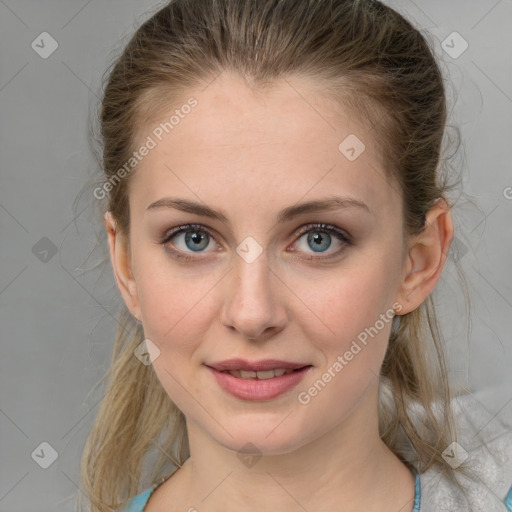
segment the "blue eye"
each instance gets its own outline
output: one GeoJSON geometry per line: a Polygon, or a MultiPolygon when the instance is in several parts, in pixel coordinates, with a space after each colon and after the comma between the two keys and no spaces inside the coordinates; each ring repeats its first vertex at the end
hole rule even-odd
{"type": "MultiPolygon", "coordinates": [[[[186,248],[193,252],[204,252],[204,249],[210,245],[210,237],[213,237],[209,230],[199,225],[192,225],[188,225],[180,226],[174,229],[166,235],[164,239],[159,242],[163,245],[167,245],[171,240],[175,240],[179,238],[179,236],[184,235],[184,243],[186,248]]],[[[180,248],[179,252],[169,248],[167,250],[171,252],[176,258],[186,260],[192,260],[195,258],[181,254],[184,250],[180,248]]]]}
{"type": "Polygon", "coordinates": [[[327,257],[317,258],[319,257],[307,258],[308,259],[328,259],[334,256],[338,256],[344,248],[346,246],[351,244],[349,237],[342,231],[334,226],[323,224],[313,224],[305,227],[299,234],[303,235],[299,239],[307,235],[306,240],[306,245],[316,253],[323,253],[332,246],[332,234],[336,240],[342,244],[342,248],[327,257]]]}
{"type": "MultiPolygon", "coordinates": [[[[188,255],[192,253],[203,253],[208,246],[213,242],[215,246],[213,233],[204,226],[189,224],[177,227],[165,234],[163,239],[159,243],[165,246],[166,250],[174,257],[181,260],[191,261],[197,259],[188,255]],[[178,251],[171,248],[168,245],[171,240],[179,240],[180,235],[184,235],[183,241],[184,247],[178,247],[178,251]]],[[[304,227],[299,233],[299,241],[306,235],[306,244],[315,253],[324,253],[331,247],[333,236],[342,245],[341,249],[326,257],[310,257],[305,259],[314,260],[325,260],[339,255],[347,245],[351,245],[350,237],[341,230],[333,226],[324,224],[312,224],[304,227]]],[[[179,244],[172,242],[175,247],[179,244]]],[[[293,252],[297,252],[294,248],[293,252]]]]}

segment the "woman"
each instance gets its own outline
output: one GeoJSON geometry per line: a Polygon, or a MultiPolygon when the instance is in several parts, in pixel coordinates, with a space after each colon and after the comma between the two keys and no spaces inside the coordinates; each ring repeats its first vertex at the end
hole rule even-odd
{"type": "Polygon", "coordinates": [[[483,456],[476,431],[461,444],[453,417],[467,402],[451,398],[432,294],[444,268],[453,233],[449,187],[443,179],[442,141],[446,122],[446,100],[441,71],[424,36],[398,13],[375,0],[174,0],[161,9],[139,28],[110,73],[102,105],[101,121],[105,180],[94,196],[109,199],[104,218],[114,276],[130,315],[122,316],[113,356],[108,390],[83,454],[83,480],[93,511],[122,510],[256,511],[263,510],[438,511],[511,510],[510,427],[485,447],[485,468],[494,468],[507,482],[488,481],[474,469],[483,456]],[[138,496],[147,457],[156,445],[160,458],[152,466],[151,486],[138,496]],[[170,460],[178,470],[163,471],[170,460]]]}

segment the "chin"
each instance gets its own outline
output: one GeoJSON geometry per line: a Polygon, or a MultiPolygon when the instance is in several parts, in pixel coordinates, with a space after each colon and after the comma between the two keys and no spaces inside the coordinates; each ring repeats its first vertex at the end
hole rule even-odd
{"type": "Polygon", "coordinates": [[[283,417],[280,417],[279,421],[260,422],[260,425],[255,425],[254,421],[240,422],[237,427],[230,426],[229,431],[233,437],[231,437],[222,430],[221,437],[216,439],[224,447],[240,454],[273,455],[279,455],[289,453],[300,448],[306,444],[307,440],[303,429],[290,430],[290,425],[279,424],[283,417]]]}

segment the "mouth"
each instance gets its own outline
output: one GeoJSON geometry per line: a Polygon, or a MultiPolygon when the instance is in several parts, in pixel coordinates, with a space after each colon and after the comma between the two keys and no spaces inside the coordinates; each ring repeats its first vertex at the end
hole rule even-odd
{"type": "Polygon", "coordinates": [[[219,372],[226,373],[238,378],[247,379],[255,379],[264,380],[283,376],[305,368],[312,365],[306,363],[294,362],[275,359],[268,359],[256,361],[252,361],[236,358],[208,364],[205,365],[219,372]]]}
{"type": "Polygon", "coordinates": [[[252,379],[257,380],[265,380],[293,373],[307,367],[306,366],[296,369],[287,369],[281,368],[262,371],[238,370],[225,370],[221,373],[227,373],[237,378],[245,379],[250,380],[252,379]]]}
{"type": "Polygon", "coordinates": [[[290,391],[302,381],[309,372],[313,369],[313,365],[309,364],[272,360],[268,360],[252,362],[238,359],[233,359],[217,363],[205,364],[213,376],[218,385],[225,391],[239,399],[248,400],[271,400],[290,391]]]}

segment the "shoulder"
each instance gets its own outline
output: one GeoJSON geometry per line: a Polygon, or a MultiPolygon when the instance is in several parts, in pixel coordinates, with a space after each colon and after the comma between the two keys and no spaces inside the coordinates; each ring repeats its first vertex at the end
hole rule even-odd
{"type": "Polygon", "coordinates": [[[456,483],[438,468],[432,468],[421,475],[422,512],[457,512],[476,511],[503,512],[512,511],[512,418],[509,413],[492,413],[474,395],[463,395],[452,399],[452,408],[457,426],[457,444],[445,450],[446,456],[452,460],[455,467],[463,462],[468,466],[470,475],[466,476],[455,472],[456,483]]]}
{"type": "Polygon", "coordinates": [[[149,488],[143,492],[132,498],[120,509],[116,512],[144,512],[148,504],[150,497],[158,495],[157,490],[163,488],[164,484],[169,481],[175,481],[176,479],[170,478],[177,472],[174,469],[172,472],[163,477],[149,488]]]}
{"type": "Polygon", "coordinates": [[[159,484],[154,484],[153,486],[131,499],[119,512],[143,512],[144,508],[146,505],[152,493],[159,484]]]}

